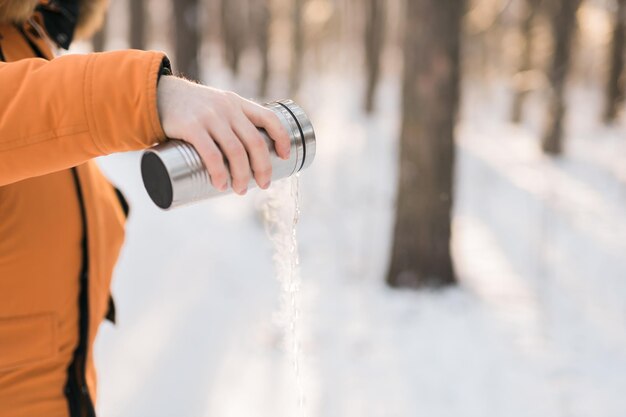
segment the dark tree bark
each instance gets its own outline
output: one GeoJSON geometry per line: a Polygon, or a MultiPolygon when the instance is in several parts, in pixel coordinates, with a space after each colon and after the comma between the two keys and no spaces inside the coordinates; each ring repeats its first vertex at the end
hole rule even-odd
{"type": "Polygon", "coordinates": [[[176,62],[174,63],[179,73],[188,78],[194,80],[199,80],[199,65],[198,60],[201,40],[199,18],[199,0],[173,0],[172,5],[175,16],[175,32],[176,62]]]}
{"type": "Polygon", "coordinates": [[[245,40],[245,28],[247,24],[244,18],[244,14],[242,8],[243,5],[241,0],[221,0],[222,27],[222,35],[224,46],[224,51],[227,64],[234,75],[238,75],[240,67],[240,60],[242,52],[244,48],[245,40]]]}
{"type": "Polygon", "coordinates": [[[107,23],[108,19],[106,17],[102,26],[98,32],[94,36],[92,40],[92,47],[94,52],[100,52],[104,51],[106,47],[107,27],[107,23]]]}
{"type": "MultiPolygon", "coordinates": [[[[533,30],[535,21],[541,1],[542,0],[526,0],[523,20],[521,26],[522,35],[524,42],[519,69],[519,74],[523,76],[533,69],[532,61],[534,53],[534,47],[533,30]]],[[[522,119],[522,114],[524,102],[529,90],[528,82],[522,82],[515,85],[515,89],[511,114],[511,119],[513,123],[520,123],[522,119]]]]}
{"type": "Polygon", "coordinates": [[[618,113],[619,106],[624,99],[626,83],[624,71],[624,55],[626,28],[626,0],[617,0],[617,9],[615,17],[610,53],[610,65],[608,78],[606,87],[605,108],[603,117],[605,122],[608,123],[615,121],[618,113]]]}
{"type": "Polygon", "coordinates": [[[551,66],[548,76],[551,92],[549,100],[548,117],[542,140],[542,149],[546,154],[557,155],[562,152],[563,144],[563,121],[566,113],[565,92],[565,87],[571,64],[571,58],[572,46],[576,32],[576,13],[582,0],[548,0],[551,28],[554,40],[554,49],[551,66]]]}
{"type": "Polygon", "coordinates": [[[292,62],[291,62],[289,82],[290,90],[292,96],[296,95],[300,86],[303,63],[304,47],[304,39],[303,16],[302,16],[304,0],[293,0],[292,21],[292,62]]]}
{"type": "Polygon", "coordinates": [[[384,43],[385,21],[386,17],[385,8],[386,2],[383,0],[367,0],[366,7],[365,46],[366,68],[367,73],[366,76],[367,81],[364,107],[367,113],[371,113],[374,108],[374,100],[376,89],[380,75],[380,61],[384,43]]]}
{"type": "Polygon", "coordinates": [[[144,0],[129,0],[130,24],[130,28],[129,32],[130,38],[130,48],[136,49],[145,50],[145,21],[146,17],[144,0]]]}
{"type": "Polygon", "coordinates": [[[454,144],[454,133],[460,94],[460,43],[464,2],[460,0],[413,0],[407,2],[406,11],[407,20],[404,52],[403,109],[401,134],[400,167],[396,217],[391,262],[387,277],[388,284],[395,287],[438,287],[456,283],[450,251],[451,227],[451,213],[453,198],[454,144]]]}
{"type": "Polygon", "coordinates": [[[270,4],[269,0],[257,0],[253,2],[253,18],[255,30],[255,37],[261,60],[261,73],[259,78],[258,93],[260,97],[265,97],[267,94],[268,85],[270,73],[269,50],[270,44],[270,31],[271,17],[270,4]]]}

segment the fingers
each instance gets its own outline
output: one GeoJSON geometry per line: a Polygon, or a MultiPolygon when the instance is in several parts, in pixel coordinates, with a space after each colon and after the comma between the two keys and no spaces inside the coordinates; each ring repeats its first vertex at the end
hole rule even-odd
{"type": "Polygon", "coordinates": [[[223,192],[228,188],[230,175],[226,167],[223,155],[211,136],[204,128],[198,127],[189,135],[192,136],[184,139],[192,144],[202,159],[210,175],[211,184],[217,189],[223,192]]]}
{"type": "Polygon", "coordinates": [[[283,159],[288,159],[291,147],[289,134],[280,121],[278,117],[274,112],[251,101],[242,99],[242,108],[246,116],[255,126],[263,128],[266,130],[271,139],[275,141],[275,147],[278,155],[283,159]]]}
{"type": "Polygon", "coordinates": [[[165,117],[170,123],[161,122],[168,126],[167,133],[170,137],[180,137],[193,145],[200,155],[210,175],[212,185],[222,191],[227,190],[230,178],[233,191],[241,195],[246,194],[252,174],[260,188],[265,189],[269,187],[272,175],[272,167],[266,139],[258,128],[263,128],[274,142],[276,152],[282,159],[289,159],[291,145],[289,134],[277,115],[272,111],[251,101],[243,99],[234,93],[206,87],[193,86],[184,96],[189,102],[187,107],[182,105],[174,106],[170,109],[171,117],[165,117]]]}
{"type": "Polygon", "coordinates": [[[232,187],[235,192],[240,195],[246,194],[248,185],[251,178],[250,163],[246,150],[240,140],[228,124],[221,120],[216,119],[211,121],[208,127],[211,135],[227,159],[232,180],[232,187]]]}
{"type": "Polygon", "coordinates": [[[252,170],[257,184],[263,189],[267,189],[270,185],[272,173],[272,167],[270,159],[270,154],[265,140],[256,127],[242,114],[238,117],[235,117],[233,124],[233,129],[244,145],[250,160],[252,170]]]}

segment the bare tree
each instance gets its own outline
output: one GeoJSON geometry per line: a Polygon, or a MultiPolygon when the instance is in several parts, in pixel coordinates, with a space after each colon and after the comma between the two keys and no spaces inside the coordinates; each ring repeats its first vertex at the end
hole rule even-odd
{"type": "Polygon", "coordinates": [[[612,122],[617,118],[618,109],[624,98],[626,83],[624,71],[624,56],[626,28],[626,0],[617,0],[617,12],[616,10],[610,53],[610,67],[607,81],[605,101],[604,120],[607,124],[612,122]]]}
{"type": "Polygon", "coordinates": [[[271,21],[270,0],[257,0],[252,2],[252,13],[255,31],[255,37],[261,60],[261,73],[259,78],[258,93],[261,98],[267,95],[268,84],[270,73],[269,51],[270,43],[270,27],[271,21]]]}
{"type": "Polygon", "coordinates": [[[304,0],[293,0],[292,21],[292,60],[290,70],[289,85],[292,96],[296,95],[300,87],[304,52],[304,39],[303,16],[303,10],[304,0]]]}
{"type": "Polygon", "coordinates": [[[385,8],[386,2],[383,0],[367,0],[365,7],[366,11],[365,40],[365,50],[367,77],[365,100],[365,108],[366,112],[371,113],[374,108],[374,100],[376,89],[380,75],[380,59],[384,43],[385,21],[386,17],[385,8]]]}
{"type": "Polygon", "coordinates": [[[548,75],[551,91],[549,100],[548,117],[542,140],[542,148],[547,154],[557,155],[562,152],[563,142],[563,121],[566,113],[565,90],[567,78],[571,65],[572,44],[576,33],[576,14],[582,0],[548,0],[549,12],[554,42],[554,49],[551,66],[548,75]]]}
{"type": "Polygon", "coordinates": [[[245,30],[247,23],[244,17],[243,8],[245,5],[242,0],[221,0],[222,27],[222,35],[224,46],[224,52],[226,57],[226,61],[233,74],[238,75],[240,67],[240,60],[245,44],[245,30]]]}
{"type": "Polygon", "coordinates": [[[453,192],[454,148],[454,133],[460,94],[460,51],[461,31],[464,2],[460,0],[413,0],[407,2],[406,11],[407,20],[404,53],[404,69],[399,184],[393,246],[387,280],[391,286],[410,287],[436,287],[452,284],[456,281],[450,253],[451,219],[453,192]]]}
{"type": "Polygon", "coordinates": [[[173,0],[172,4],[175,16],[175,28],[176,66],[179,72],[186,77],[195,80],[199,80],[199,65],[198,60],[201,40],[199,22],[199,0],[173,0]]]}
{"type": "Polygon", "coordinates": [[[534,23],[540,7],[541,0],[525,0],[524,4],[525,8],[521,28],[524,45],[523,46],[517,80],[521,82],[517,82],[515,86],[514,96],[511,115],[511,119],[513,123],[520,123],[522,119],[522,115],[523,105],[530,88],[528,74],[533,68],[534,43],[533,34],[534,23]]]}
{"type": "Polygon", "coordinates": [[[134,49],[138,49],[142,50],[145,49],[145,21],[146,17],[144,0],[129,0],[130,24],[130,28],[129,32],[130,38],[130,47],[134,49]]]}
{"type": "Polygon", "coordinates": [[[92,40],[92,46],[94,52],[100,52],[104,51],[106,47],[107,27],[107,23],[108,19],[105,18],[102,26],[98,32],[94,36],[92,40]]]}

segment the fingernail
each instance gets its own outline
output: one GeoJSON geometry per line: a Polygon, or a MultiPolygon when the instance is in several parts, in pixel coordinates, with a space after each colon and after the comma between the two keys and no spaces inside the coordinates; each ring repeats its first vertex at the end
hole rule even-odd
{"type": "Polygon", "coordinates": [[[244,188],[241,192],[242,197],[244,194],[245,196],[247,192],[247,188],[244,188]]]}
{"type": "Polygon", "coordinates": [[[219,187],[219,190],[223,192],[224,190],[225,192],[228,187],[228,183],[225,183],[219,187]]]}
{"type": "Polygon", "coordinates": [[[271,184],[271,181],[269,181],[267,182],[260,187],[264,190],[268,189],[271,184]]]}

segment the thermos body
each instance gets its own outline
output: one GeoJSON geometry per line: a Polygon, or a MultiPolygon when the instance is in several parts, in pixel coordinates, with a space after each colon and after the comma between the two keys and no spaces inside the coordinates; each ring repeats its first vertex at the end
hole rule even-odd
{"type": "MultiPolygon", "coordinates": [[[[141,160],[141,171],[144,185],[152,201],[159,207],[165,210],[225,194],[212,186],[208,172],[201,158],[191,144],[180,140],[169,140],[145,151],[141,160]]],[[[291,141],[291,151],[288,161],[277,157],[273,141],[263,129],[259,129],[267,144],[270,154],[272,169],[272,180],[288,177],[309,166],[315,157],[316,141],[312,124],[302,109],[291,100],[283,100],[265,104],[265,107],[274,111],[289,133],[291,141]]],[[[256,184],[253,178],[248,187],[253,188],[256,184]]]]}

